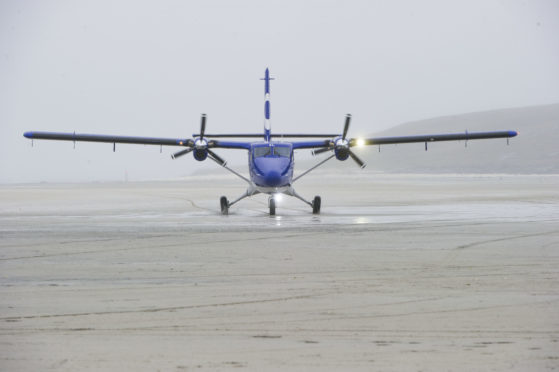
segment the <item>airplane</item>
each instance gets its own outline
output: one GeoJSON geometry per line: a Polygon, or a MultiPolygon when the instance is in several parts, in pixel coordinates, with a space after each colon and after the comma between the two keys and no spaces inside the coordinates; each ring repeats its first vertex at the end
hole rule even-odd
{"type": "Polygon", "coordinates": [[[97,142],[113,143],[113,152],[117,143],[185,147],[171,156],[173,160],[189,153],[198,161],[210,159],[248,183],[247,191],[232,202],[223,195],[220,199],[221,214],[228,215],[230,207],[244,199],[261,193],[269,195],[268,204],[270,216],[276,215],[277,199],[283,194],[297,198],[311,207],[313,214],[319,214],[321,209],[321,196],[315,196],[312,201],[307,200],[296,192],[293,185],[298,180],[334,157],[338,160],[344,161],[350,158],[362,168],[366,165],[351,149],[357,146],[382,145],[412,143],[425,143],[426,151],[430,142],[449,141],[467,141],[481,139],[508,138],[518,136],[516,131],[501,131],[388,137],[370,138],[351,138],[347,136],[352,115],[347,114],[342,132],[330,134],[312,134],[298,133],[276,134],[271,132],[270,117],[270,81],[274,79],[270,77],[270,70],[266,67],[264,79],[264,134],[206,134],[206,114],[201,115],[200,131],[191,138],[166,138],[123,136],[30,131],[24,133],[24,137],[32,139],[97,142]],[[213,150],[218,148],[229,149],[240,149],[248,152],[249,179],[228,166],[226,161],[213,150]],[[312,154],[330,153],[328,157],[294,177],[294,150],[313,149],[312,154]],[[253,141],[230,141],[229,138],[258,138],[253,141]],[[287,140],[291,138],[302,138],[305,140],[287,140]]]}

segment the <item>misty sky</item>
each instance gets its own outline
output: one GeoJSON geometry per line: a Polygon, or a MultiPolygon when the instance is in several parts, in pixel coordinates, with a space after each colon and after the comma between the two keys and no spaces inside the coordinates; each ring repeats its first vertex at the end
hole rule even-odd
{"type": "MultiPolygon", "coordinates": [[[[174,161],[168,156],[178,148],[165,147],[160,155],[158,146],[117,145],[117,153],[112,153],[112,144],[78,143],[75,150],[70,142],[35,141],[34,147],[21,135],[28,130],[41,130],[167,137],[187,137],[198,130],[200,112],[208,115],[208,132],[261,132],[263,124],[263,85],[260,80],[267,65],[276,79],[272,84],[272,131],[335,132],[341,130],[345,113],[353,113],[351,135],[373,133],[407,121],[476,111],[559,102],[559,1],[221,1],[0,1],[0,183],[13,182],[123,180],[126,172],[130,180],[173,178],[217,165],[209,162],[200,163],[187,156],[174,161]]],[[[220,154],[239,163],[245,154],[222,149],[220,154]]]]}

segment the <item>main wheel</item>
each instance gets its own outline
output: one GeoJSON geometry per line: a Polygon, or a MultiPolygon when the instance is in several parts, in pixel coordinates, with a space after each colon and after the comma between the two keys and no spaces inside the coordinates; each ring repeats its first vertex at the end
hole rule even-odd
{"type": "Polygon", "coordinates": [[[221,211],[222,215],[228,215],[229,204],[227,198],[224,196],[223,195],[220,199],[220,203],[221,211]]]}
{"type": "Polygon", "coordinates": [[[275,200],[272,196],[269,200],[269,210],[270,216],[274,216],[276,213],[276,207],[275,200]]]}
{"type": "Polygon", "coordinates": [[[320,196],[315,196],[312,203],[313,214],[320,214],[321,204],[321,200],[320,196]]]}

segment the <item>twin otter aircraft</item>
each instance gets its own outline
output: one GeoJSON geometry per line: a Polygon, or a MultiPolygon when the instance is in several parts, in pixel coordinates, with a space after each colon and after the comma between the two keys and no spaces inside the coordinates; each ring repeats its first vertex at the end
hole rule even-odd
{"type": "Polygon", "coordinates": [[[469,140],[514,137],[518,133],[514,131],[485,132],[469,133],[370,138],[347,138],[351,115],[346,116],[342,134],[272,134],[270,124],[270,79],[269,69],[266,68],[264,80],[265,85],[264,126],[264,134],[205,134],[206,116],[202,114],[200,133],[194,134],[192,138],[160,138],[48,132],[25,132],[24,137],[32,139],[101,142],[113,143],[113,152],[117,143],[175,146],[186,148],[170,156],[175,159],[191,152],[196,160],[201,161],[209,158],[247,182],[248,187],[245,193],[231,202],[223,195],[220,200],[221,213],[227,215],[230,207],[245,198],[261,193],[269,194],[269,214],[275,216],[277,197],[282,194],[296,197],[311,207],[314,214],[320,213],[321,199],[318,195],[311,201],[306,200],[296,192],[293,186],[295,181],[334,157],[339,160],[347,160],[350,156],[362,169],[366,164],[350,149],[355,146],[396,144],[424,142],[426,151],[428,142],[469,140]],[[213,152],[217,148],[248,150],[250,180],[227,166],[226,161],[213,152]],[[313,149],[313,155],[330,152],[329,156],[311,168],[294,177],[294,149],[313,149]],[[216,138],[261,138],[252,142],[221,140],[216,138]],[[285,138],[317,138],[315,140],[290,141],[285,138]]]}

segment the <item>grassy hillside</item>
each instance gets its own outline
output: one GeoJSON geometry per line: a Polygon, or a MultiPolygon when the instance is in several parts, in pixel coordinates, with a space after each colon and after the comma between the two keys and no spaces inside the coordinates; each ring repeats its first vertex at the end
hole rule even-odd
{"type": "Polygon", "coordinates": [[[519,132],[518,136],[511,139],[508,147],[505,139],[469,141],[466,148],[464,142],[433,143],[429,145],[428,151],[424,151],[424,144],[387,145],[380,147],[380,153],[376,147],[355,150],[367,163],[367,169],[388,172],[439,173],[559,173],[559,104],[498,110],[442,117],[406,123],[380,133],[372,134],[371,137],[423,134],[448,133],[501,130],[515,130],[519,132]]]}

